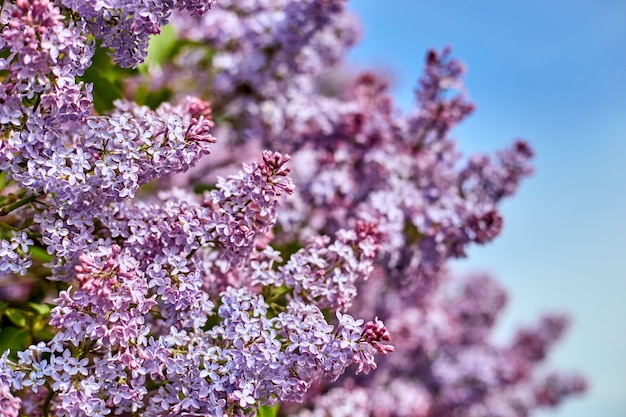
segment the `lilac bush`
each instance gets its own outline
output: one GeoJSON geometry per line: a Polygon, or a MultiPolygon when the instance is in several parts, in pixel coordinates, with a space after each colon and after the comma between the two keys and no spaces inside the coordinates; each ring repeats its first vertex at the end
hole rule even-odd
{"type": "Polygon", "coordinates": [[[277,416],[523,416],[585,390],[582,376],[543,369],[547,353],[565,332],[567,317],[551,313],[504,345],[495,343],[490,336],[507,299],[504,290],[489,276],[452,277],[445,268],[450,259],[465,256],[468,246],[492,241],[504,226],[498,203],[515,193],[521,181],[532,172],[532,148],[522,139],[494,155],[462,156],[449,132],[475,109],[462,87],[463,66],[448,50],[428,52],[413,111],[405,115],[395,108],[385,81],[374,73],[354,74],[340,70],[342,55],[358,39],[358,25],[343,0],[125,1],[14,0],[2,2],[0,17],[0,168],[0,352],[0,416],[277,416]]]}

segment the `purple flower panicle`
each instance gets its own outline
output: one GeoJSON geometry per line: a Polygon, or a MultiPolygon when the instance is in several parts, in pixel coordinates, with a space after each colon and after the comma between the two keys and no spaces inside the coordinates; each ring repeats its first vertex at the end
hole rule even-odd
{"type": "Polygon", "coordinates": [[[486,274],[457,279],[448,273],[448,260],[465,256],[471,246],[491,242],[504,228],[500,205],[532,171],[530,146],[521,139],[496,154],[463,156],[449,134],[474,108],[463,87],[464,66],[446,49],[428,52],[416,94],[416,108],[406,115],[394,107],[387,79],[370,71],[359,75],[336,67],[359,33],[344,0],[133,0],[9,0],[0,5],[0,279],[57,280],[43,301],[54,300],[49,323],[55,335],[0,358],[0,416],[255,416],[261,406],[280,405],[282,413],[303,416],[522,417],[584,391],[587,383],[579,375],[540,371],[548,353],[567,328],[567,318],[553,314],[518,332],[509,344],[494,343],[491,335],[507,299],[506,292],[486,274]],[[107,114],[95,114],[91,91],[101,89],[81,81],[99,43],[124,67],[135,67],[145,59],[149,39],[171,20],[179,28],[169,62],[152,62],[123,81],[126,98],[136,93],[148,103],[174,97],[151,108],[120,99],[107,114]],[[209,158],[193,176],[190,171],[209,151],[220,154],[218,162],[209,158]],[[190,189],[166,188],[175,172],[190,189]],[[239,165],[255,149],[261,157],[239,165]],[[216,151],[214,133],[227,139],[216,151]],[[185,95],[191,92],[210,98],[212,103],[185,95]],[[44,249],[51,261],[41,266],[44,249]]]}

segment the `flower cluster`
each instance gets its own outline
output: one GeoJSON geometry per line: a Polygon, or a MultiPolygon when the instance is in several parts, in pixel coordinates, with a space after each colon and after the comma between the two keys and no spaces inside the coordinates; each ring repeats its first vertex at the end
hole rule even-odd
{"type": "Polygon", "coordinates": [[[345,311],[351,306],[352,300],[357,294],[356,284],[367,279],[373,268],[373,263],[378,247],[376,230],[371,225],[357,223],[356,230],[340,230],[334,243],[328,236],[317,236],[302,249],[292,255],[288,261],[275,272],[266,268],[276,260],[276,253],[272,251],[265,251],[251,265],[253,282],[265,285],[284,286],[293,290],[293,294],[298,298],[315,304],[322,308],[331,308],[345,311]]]}
{"type": "Polygon", "coordinates": [[[209,10],[216,0],[176,0],[172,1],[154,0],[150,1],[142,0],[117,0],[86,2],[78,0],[57,0],[61,5],[70,10],[86,24],[88,31],[106,47],[111,48],[113,52],[114,61],[125,67],[133,67],[142,62],[146,58],[149,36],[160,33],[161,27],[168,23],[172,10],[186,10],[196,14],[202,14],[209,10]]]}
{"type": "Polygon", "coordinates": [[[406,115],[395,109],[385,80],[373,73],[354,75],[334,69],[359,32],[344,0],[156,0],[142,1],[10,0],[0,5],[0,285],[12,287],[22,278],[30,301],[27,306],[0,302],[1,342],[12,349],[0,356],[0,416],[255,416],[263,406],[300,416],[524,416],[541,407],[551,407],[586,388],[583,377],[537,370],[568,324],[564,316],[548,315],[537,326],[520,330],[510,344],[499,345],[489,339],[507,295],[490,277],[475,276],[461,282],[447,273],[446,261],[465,255],[468,247],[493,241],[504,225],[498,206],[532,173],[530,145],[520,139],[498,154],[464,157],[448,134],[474,109],[463,88],[464,67],[448,50],[429,52],[416,95],[417,109],[406,115]],[[134,70],[145,59],[149,39],[170,21],[175,25],[159,39],[159,57],[134,70]],[[98,106],[108,87],[120,87],[120,99],[98,106]],[[93,79],[92,59],[116,69],[93,79]],[[101,59],[105,50],[123,70],[101,59]]]}
{"type": "MultiPolygon", "coordinates": [[[[10,390],[10,385],[5,377],[0,380],[0,410],[2,410],[3,416],[10,417],[18,417],[21,407],[21,399],[13,395],[10,390]]],[[[8,351],[0,357],[0,368],[6,368],[6,361],[8,351]]]]}
{"type": "MultiPolygon", "coordinates": [[[[278,81],[261,78],[267,73],[255,66],[260,62],[268,63],[268,68],[289,68],[283,62],[292,49],[282,39],[301,39],[300,52],[307,51],[327,66],[337,62],[316,39],[338,37],[348,46],[354,40],[332,26],[349,20],[343,7],[329,7],[328,15],[312,38],[301,37],[301,30],[287,26],[294,33],[286,36],[282,16],[270,4],[255,2],[255,14],[226,2],[192,25],[183,20],[179,37],[204,43],[177,56],[154,77],[152,88],[159,91],[179,91],[178,84],[211,93],[213,107],[226,116],[228,131],[236,139],[257,138],[263,147],[279,146],[290,151],[294,159],[294,177],[298,187],[279,220],[283,229],[298,235],[293,239],[306,239],[309,235],[334,233],[349,221],[374,223],[384,237],[381,254],[389,274],[402,286],[420,285],[426,292],[438,285],[431,281],[449,258],[465,256],[467,245],[488,243],[498,235],[504,223],[497,207],[504,197],[512,195],[523,178],[533,173],[529,162],[534,153],[525,141],[519,140],[493,158],[488,155],[474,155],[465,160],[447,134],[475,108],[467,98],[461,78],[466,69],[458,60],[451,58],[449,47],[442,52],[430,51],[416,97],[419,108],[405,117],[395,110],[385,81],[371,73],[363,74],[333,93],[323,94],[324,85],[331,83],[323,65],[290,69],[293,77],[276,77],[278,81]],[[276,18],[280,34],[270,38],[257,21],[259,15],[276,18]],[[205,61],[185,61],[187,54],[198,57],[203,44],[217,51],[208,69],[205,61]],[[226,61],[233,64],[233,71],[220,67],[220,55],[225,49],[235,55],[226,61]],[[209,70],[216,74],[206,79],[188,80],[185,71],[195,74],[209,70]],[[227,92],[235,95],[237,101],[221,93],[222,77],[229,77],[227,92]],[[230,30],[234,24],[243,35],[235,41],[230,30]],[[306,87],[295,81],[304,77],[309,81],[306,87]],[[289,93],[298,86],[297,99],[289,93]],[[217,21],[220,12],[230,18],[217,21]],[[167,82],[159,82],[161,75],[167,82]]],[[[241,145],[235,140],[230,152],[237,153],[241,145]]],[[[308,4],[325,2],[296,2],[303,8],[308,4]]]]}
{"type": "Polygon", "coordinates": [[[368,416],[372,415],[437,417],[454,415],[472,417],[480,416],[523,417],[537,409],[556,406],[567,397],[585,391],[586,381],[578,375],[542,371],[539,365],[545,360],[545,354],[563,334],[567,321],[562,315],[552,314],[544,316],[536,326],[520,330],[510,343],[498,344],[491,341],[495,320],[505,305],[505,293],[492,279],[483,275],[475,275],[453,282],[454,291],[442,288],[427,306],[414,304],[412,297],[389,291],[376,294],[380,302],[377,312],[386,317],[387,329],[394,337],[395,352],[379,364],[379,369],[372,379],[367,379],[345,376],[338,382],[328,386],[326,395],[308,397],[309,408],[297,411],[298,416],[330,415],[334,416],[355,415],[368,416]],[[358,404],[343,401],[346,398],[360,398],[358,404]]]}
{"type": "MultiPolygon", "coordinates": [[[[43,228],[42,242],[66,264],[57,271],[57,277],[73,285],[60,292],[50,316],[50,325],[57,329],[53,339],[18,353],[18,361],[7,360],[0,373],[14,391],[22,393],[23,409],[52,411],[57,415],[103,415],[142,411],[153,416],[192,413],[216,415],[254,415],[259,405],[301,400],[314,382],[337,379],[353,363],[357,372],[367,372],[376,367],[375,354],[392,349],[378,344],[389,341],[383,323],[367,324],[339,312],[334,326],[311,299],[303,298],[300,293],[317,290],[313,282],[284,293],[280,282],[264,282],[263,291],[273,298],[270,306],[249,273],[249,262],[272,250],[267,244],[278,213],[278,201],[294,191],[287,165],[290,156],[265,151],[259,163],[245,164],[241,172],[226,179],[219,178],[214,188],[200,196],[180,190],[161,194],[159,200],[147,203],[116,195],[109,198],[103,191],[98,210],[81,210],[81,219],[69,215],[64,223],[60,203],[46,212],[57,219],[48,232],[44,217],[38,218],[43,228]],[[59,256],[65,242],[80,255],[74,264],[69,253],[59,256]]],[[[359,224],[354,231],[344,231],[334,250],[316,252],[317,263],[334,266],[333,279],[342,284],[366,278],[376,249],[373,228],[359,224]],[[361,259],[353,252],[364,252],[361,259]]],[[[311,258],[295,253],[287,264],[299,271],[307,268],[311,258]]],[[[264,274],[286,277],[288,273],[267,264],[264,274]]],[[[87,198],[75,202],[75,207],[90,207],[87,198]]],[[[175,154],[162,163],[176,164],[175,154]]],[[[318,240],[330,243],[329,238],[319,236],[318,240]]],[[[151,127],[160,128],[157,118],[151,127]]],[[[174,139],[166,141],[173,148],[174,139]]]]}
{"type": "Polygon", "coordinates": [[[2,216],[12,211],[24,218],[35,218],[48,253],[58,255],[55,264],[62,264],[64,258],[71,259],[96,240],[93,236],[94,221],[103,204],[133,196],[139,187],[152,179],[172,172],[185,171],[209,150],[207,145],[215,141],[209,132],[213,126],[208,103],[185,97],[176,106],[165,103],[155,110],[128,102],[120,102],[110,115],[92,116],[91,86],[77,79],[90,66],[94,48],[87,22],[76,14],[68,14],[49,0],[17,1],[5,4],[0,15],[0,48],[4,54],[0,66],[5,73],[0,88],[0,100],[3,104],[0,119],[0,167],[9,180],[19,185],[18,201],[0,209],[2,216]]]}
{"type": "MultiPolygon", "coordinates": [[[[511,148],[499,153],[495,161],[485,155],[477,155],[464,162],[455,144],[444,135],[457,123],[458,112],[453,107],[472,108],[460,95],[446,100],[443,90],[447,85],[431,73],[459,85],[460,64],[453,60],[447,63],[447,51],[440,55],[433,52],[428,55],[426,75],[422,79],[423,86],[435,83],[440,86],[438,94],[432,94],[441,112],[435,121],[426,121],[435,117],[422,108],[405,118],[396,115],[386,90],[386,84],[373,74],[366,74],[358,78],[350,89],[352,109],[343,113],[329,135],[320,135],[316,141],[300,145],[301,152],[294,154],[294,159],[302,158],[293,176],[300,185],[291,207],[295,213],[285,218],[284,228],[300,234],[314,232],[330,233],[348,219],[361,219],[375,224],[384,237],[379,260],[390,279],[390,284],[405,287],[419,286],[420,297],[437,288],[436,278],[448,259],[465,255],[467,246],[473,243],[486,243],[497,236],[502,226],[502,219],[498,211],[498,203],[513,192],[521,180],[532,172],[529,163],[532,152],[525,142],[517,141],[511,148]],[[445,76],[432,70],[432,66],[449,68],[445,76]]],[[[425,95],[424,90],[418,90],[418,96],[425,95]]]]}
{"type": "Polygon", "coordinates": [[[10,274],[14,274],[25,275],[28,268],[33,264],[28,254],[29,245],[30,247],[34,244],[33,240],[29,239],[25,232],[20,232],[12,231],[9,240],[4,239],[0,240],[0,277],[4,277],[10,274]]]}
{"type": "Polygon", "coordinates": [[[323,129],[331,129],[326,119],[333,119],[338,111],[337,102],[319,94],[318,76],[340,60],[349,47],[355,43],[359,32],[356,20],[346,9],[346,0],[305,0],[301,1],[283,0],[258,0],[247,2],[232,0],[220,0],[211,12],[201,16],[176,15],[173,21],[185,45],[176,57],[150,73],[150,84],[153,89],[166,88],[175,94],[204,92],[210,95],[217,111],[225,115],[230,129],[229,138],[237,143],[261,139],[265,147],[276,148],[290,153],[294,141],[305,141],[309,136],[302,135],[307,131],[312,135],[323,129]]]}
{"type": "Polygon", "coordinates": [[[208,152],[208,145],[216,141],[210,133],[212,122],[201,115],[195,118],[193,112],[198,100],[186,99],[176,106],[163,105],[155,111],[129,103],[119,102],[115,111],[108,116],[90,116],[72,132],[62,136],[67,142],[54,145],[41,143],[37,154],[27,158],[25,152],[20,156],[28,160],[11,165],[10,175],[30,196],[24,200],[33,200],[43,206],[36,207],[32,215],[37,223],[48,253],[57,255],[55,265],[62,265],[89,247],[95,245],[102,232],[94,227],[109,205],[134,196],[140,186],[168,173],[187,170],[195,161],[208,152]]]}
{"type": "Polygon", "coordinates": [[[60,124],[87,116],[91,110],[91,87],[75,80],[90,66],[94,50],[93,42],[89,42],[83,21],[69,21],[51,1],[47,0],[4,2],[0,16],[0,49],[4,52],[0,61],[0,68],[3,72],[3,80],[0,89],[0,123],[3,139],[0,146],[0,166],[4,171],[8,168],[7,161],[21,162],[21,148],[25,146],[31,147],[38,142],[54,142],[54,134],[46,132],[58,128],[60,124]]]}
{"type": "MultiPolygon", "coordinates": [[[[254,406],[301,399],[313,382],[324,379],[335,380],[353,363],[358,363],[358,372],[375,369],[374,353],[392,350],[377,343],[390,340],[384,326],[379,320],[363,325],[363,321],[337,312],[337,326],[330,325],[318,307],[291,297],[278,314],[271,316],[267,313],[272,308],[261,295],[249,288],[228,286],[213,303],[203,289],[198,271],[190,271],[179,257],[179,265],[158,267],[166,274],[154,274],[159,262],[150,263],[150,271],[146,271],[132,248],[113,245],[80,257],[80,263],[75,268],[76,287],[61,291],[49,323],[59,330],[48,344],[42,342],[18,354],[19,360],[14,363],[6,359],[0,375],[14,390],[33,393],[22,398],[26,408],[53,410],[58,415],[103,415],[142,411],[154,416],[188,413],[216,415],[254,415],[254,406]],[[164,287],[162,278],[171,283],[164,287]],[[41,390],[46,396],[36,396],[41,390]]],[[[12,404],[20,401],[7,396],[12,404]]]]}

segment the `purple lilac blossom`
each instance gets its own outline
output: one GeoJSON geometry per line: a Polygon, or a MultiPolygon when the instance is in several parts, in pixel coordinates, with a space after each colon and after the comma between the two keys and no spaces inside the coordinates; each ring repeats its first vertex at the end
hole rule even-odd
{"type": "Polygon", "coordinates": [[[337,233],[337,238],[333,243],[328,236],[318,236],[310,241],[304,248],[293,254],[285,264],[279,267],[277,272],[265,269],[265,265],[272,262],[274,254],[270,253],[269,261],[262,258],[256,259],[251,266],[255,278],[253,282],[265,285],[285,286],[293,290],[294,296],[307,302],[311,302],[322,308],[331,308],[345,311],[350,307],[352,300],[357,294],[356,283],[367,279],[373,268],[372,263],[378,249],[377,233],[373,225],[357,223],[356,230],[342,230],[337,233]]]}
{"type": "Polygon", "coordinates": [[[87,205],[96,199],[101,203],[132,197],[138,188],[153,178],[170,172],[187,170],[197,159],[208,152],[208,144],[216,141],[209,132],[213,125],[211,120],[201,116],[197,119],[191,114],[190,107],[196,101],[188,98],[176,106],[165,104],[154,110],[128,102],[116,102],[116,109],[109,116],[91,116],[85,119],[85,123],[75,127],[66,139],[73,148],[59,146],[48,150],[43,154],[28,160],[26,170],[19,165],[13,165],[12,177],[24,187],[37,194],[54,194],[59,203],[54,205],[87,205]]]}
{"type": "Polygon", "coordinates": [[[52,3],[46,0],[37,0],[30,2],[20,1],[6,3],[0,14],[0,48],[9,56],[0,60],[0,69],[7,72],[0,86],[0,127],[4,140],[0,141],[0,167],[3,171],[16,172],[22,170],[31,159],[47,159],[44,149],[64,146],[60,131],[64,123],[82,119],[91,113],[91,86],[77,81],[75,77],[81,75],[90,64],[93,53],[93,43],[88,42],[80,23],[69,22],[52,3]]]}
{"type": "Polygon", "coordinates": [[[176,106],[164,104],[154,111],[128,102],[119,102],[111,115],[92,116],[91,86],[75,80],[91,63],[94,47],[93,42],[88,40],[88,30],[82,20],[64,15],[66,11],[45,0],[20,1],[6,3],[0,14],[1,47],[8,57],[0,59],[0,66],[6,71],[0,93],[5,113],[0,119],[4,140],[0,141],[0,166],[10,182],[16,182],[24,199],[33,202],[33,206],[16,207],[16,214],[35,219],[34,231],[42,234],[42,242],[50,254],[56,254],[52,265],[62,265],[93,243],[94,222],[102,205],[133,196],[138,188],[152,179],[174,171],[185,171],[209,150],[207,145],[215,141],[209,132],[213,125],[208,104],[193,98],[182,98],[176,106]]]}
{"type": "Polygon", "coordinates": [[[27,233],[19,231],[11,231],[10,240],[0,239],[0,278],[3,278],[11,274],[25,275],[27,270],[32,264],[29,253],[29,247],[33,245],[34,241],[28,238],[27,233]]]}
{"type": "MultiPolygon", "coordinates": [[[[447,416],[474,417],[484,415],[523,417],[537,409],[558,406],[566,397],[584,392],[587,383],[580,375],[557,372],[546,372],[543,366],[547,352],[563,334],[567,321],[562,315],[552,314],[542,318],[536,326],[520,330],[509,344],[497,344],[491,340],[495,319],[501,312],[505,304],[504,291],[491,279],[484,275],[475,275],[451,283],[455,290],[442,286],[427,299],[428,304],[415,305],[410,295],[393,291],[377,292],[378,314],[384,316],[388,331],[394,336],[394,353],[378,363],[378,370],[371,379],[357,378],[344,375],[339,381],[319,389],[325,394],[307,396],[308,407],[297,411],[299,416],[320,415],[342,416],[343,398],[352,396],[369,399],[359,404],[360,415],[410,416],[439,417],[447,416]],[[420,400],[403,407],[381,407],[381,404],[401,404],[401,398],[391,401],[403,389],[407,395],[414,395],[420,400]]],[[[361,309],[357,304],[356,312],[371,311],[371,305],[361,309]]],[[[376,279],[375,273],[365,285],[376,279]]]]}
{"type": "MultiPolygon", "coordinates": [[[[289,156],[266,151],[260,163],[246,164],[239,174],[218,181],[217,187],[201,197],[181,191],[162,195],[167,201],[151,205],[126,199],[102,209],[100,219],[108,229],[90,250],[83,252],[65,278],[72,286],[60,292],[49,323],[58,330],[52,340],[18,353],[18,362],[6,361],[0,373],[23,398],[25,408],[50,410],[56,415],[106,415],[143,410],[149,416],[195,413],[214,415],[255,415],[258,405],[301,400],[313,383],[337,379],[353,363],[358,373],[376,369],[375,355],[391,351],[389,334],[380,320],[367,323],[337,311],[336,325],[331,324],[316,305],[306,302],[295,292],[283,294],[283,303],[268,305],[260,291],[282,290],[278,284],[260,288],[248,274],[248,260],[262,247],[268,250],[267,235],[276,221],[278,201],[293,191],[286,164],[289,156]],[[77,360],[75,349],[84,352],[77,360]]],[[[358,225],[354,231],[343,231],[339,248],[317,255],[321,262],[335,263],[334,277],[340,282],[355,280],[353,269],[365,280],[376,248],[372,236],[376,231],[367,225],[358,225]],[[354,252],[367,254],[358,260],[354,252]]],[[[307,257],[292,255],[291,266],[301,268],[310,261],[307,257]]]]}
{"type": "MultiPolygon", "coordinates": [[[[4,374],[0,375],[0,415],[3,417],[18,417],[20,412],[22,402],[20,398],[13,395],[10,390],[11,386],[9,379],[11,374],[7,375],[4,374]]],[[[5,352],[0,359],[0,369],[4,369],[7,368],[6,360],[7,361],[8,352],[5,352]]]]}
{"type": "MultiPolygon", "coordinates": [[[[53,121],[60,123],[85,117],[91,110],[91,100],[90,87],[81,82],[77,83],[75,77],[83,74],[86,68],[90,66],[93,53],[93,43],[89,42],[82,23],[69,21],[52,2],[45,0],[24,1],[19,0],[5,4],[0,15],[1,38],[0,47],[8,55],[0,60],[0,68],[8,73],[3,78],[0,98],[3,104],[0,122],[3,126],[3,131],[22,125],[34,118],[33,124],[44,122],[47,129],[53,121]]],[[[14,136],[13,140],[19,143],[21,139],[14,136]]],[[[1,162],[7,156],[3,152],[1,162]]],[[[22,140],[27,138],[22,135],[22,140]]]]}
{"type": "Polygon", "coordinates": [[[201,104],[197,99],[187,98],[176,106],[164,104],[154,111],[128,102],[117,102],[115,111],[109,116],[91,116],[66,137],[73,146],[46,147],[40,150],[41,154],[29,160],[25,167],[21,164],[13,165],[12,178],[39,200],[45,207],[30,210],[42,235],[42,240],[49,254],[57,256],[53,261],[54,265],[61,266],[87,248],[92,247],[98,239],[96,225],[107,206],[133,197],[139,188],[151,180],[171,172],[185,171],[201,157],[209,152],[209,146],[216,139],[209,133],[213,125],[211,119],[197,113],[198,109],[206,113],[207,103],[201,104]]]}
{"type": "MultiPolygon", "coordinates": [[[[532,154],[525,142],[517,141],[511,149],[501,153],[495,163],[486,157],[480,159],[490,169],[482,171],[463,167],[460,153],[456,150],[455,143],[445,137],[436,139],[443,131],[424,130],[414,131],[421,124],[415,121],[426,116],[419,111],[403,120],[398,116],[386,91],[386,85],[373,75],[365,74],[358,79],[351,91],[354,109],[341,115],[342,120],[329,135],[319,135],[294,154],[294,176],[300,185],[294,198],[288,202],[283,228],[298,234],[319,233],[331,234],[338,226],[352,218],[374,223],[383,237],[378,261],[386,269],[391,284],[401,287],[419,286],[422,290],[413,292],[418,296],[424,296],[437,287],[435,279],[447,259],[465,256],[466,247],[473,243],[487,243],[501,231],[502,221],[497,206],[501,199],[513,191],[521,179],[531,173],[528,160],[532,154]],[[490,185],[488,194],[481,190],[487,181],[490,185]]],[[[460,105],[454,100],[438,104],[443,108],[460,105]]],[[[455,121],[446,119],[445,127],[451,128],[455,121]]]]}
{"type": "Polygon", "coordinates": [[[114,61],[123,67],[134,67],[143,61],[147,54],[147,49],[150,37],[160,33],[160,28],[168,23],[172,10],[184,10],[197,14],[202,14],[206,12],[215,4],[216,0],[110,0],[104,1],[56,0],[64,7],[69,9],[86,23],[88,31],[97,39],[101,40],[104,47],[111,48],[114,61]]]}
{"type": "Polygon", "coordinates": [[[215,110],[224,114],[230,128],[228,138],[238,143],[260,139],[264,141],[264,148],[279,149],[284,152],[291,152],[295,141],[307,140],[306,132],[314,133],[332,127],[327,119],[334,120],[340,103],[319,94],[318,76],[337,62],[358,37],[358,26],[356,20],[346,9],[344,0],[317,0],[295,1],[288,0],[238,1],[225,0],[218,2],[211,12],[200,17],[177,14],[173,20],[181,38],[190,41],[173,60],[151,70],[149,82],[152,89],[167,88],[175,94],[205,92],[220,107],[215,110]],[[206,49],[212,51],[208,60],[206,49]]]}
{"type": "MultiPolygon", "coordinates": [[[[276,83],[260,79],[263,72],[256,68],[249,73],[250,81],[236,80],[242,68],[257,63],[256,55],[273,64],[268,68],[277,68],[290,47],[282,43],[283,36],[300,40],[301,30],[283,23],[269,4],[260,1],[238,6],[224,3],[192,25],[186,20],[176,20],[182,38],[205,42],[203,47],[214,51],[212,62],[207,69],[205,61],[177,63],[161,69],[174,92],[178,83],[211,93],[215,110],[223,115],[221,126],[229,134],[258,139],[262,147],[279,147],[290,150],[294,159],[294,177],[299,185],[294,197],[290,199],[279,220],[283,230],[299,234],[294,239],[306,240],[309,235],[332,234],[349,221],[362,220],[375,224],[384,237],[379,261],[385,264],[391,279],[399,286],[421,286],[425,294],[438,285],[433,280],[448,259],[465,256],[467,245],[488,243],[500,233],[504,222],[497,208],[501,199],[512,194],[521,180],[533,172],[529,162],[533,151],[520,139],[493,159],[487,155],[475,155],[465,161],[448,135],[475,107],[466,97],[461,78],[466,69],[459,61],[450,57],[450,50],[428,52],[425,71],[416,94],[418,108],[405,117],[394,108],[386,83],[374,74],[363,74],[348,88],[329,96],[319,92],[325,75],[321,67],[307,71],[295,68],[289,71],[308,80],[309,87],[299,92],[299,99],[287,95],[289,83],[295,84],[294,77],[279,78],[280,87],[271,87],[276,83]],[[249,101],[250,105],[237,104],[234,112],[230,110],[231,99],[220,94],[220,76],[235,80],[226,91],[249,101]],[[256,107],[266,104],[280,112],[294,112],[302,121],[285,124],[256,107]],[[253,24],[264,12],[278,21],[271,29],[283,31],[277,41],[259,24],[253,24]],[[237,51],[232,74],[220,66],[218,58],[224,49],[237,51]],[[185,72],[193,74],[216,72],[212,78],[188,80],[185,72]],[[268,88],[267,94],[253,88],[268,88]],[[236,85],[250,86],[238,91],[236,85]],[[241,34],[236,42],[233,33],[241,34]]],[[[320,34],[347,15],[341,6],[329,9],[333,17],[319,22],[320,34]]],[[[314,35],[305,45],[319,56],[325,56],[314,35]]],[[[336,63],[338,58],[323,61],[326,67],[336,63]]],[[[332,33],[341,39],[351,39],[338,32],[332,33]]],[[[306,7],[310,2],[301,2],[298,7],[306,7]]]]}
{"type": "MultiPolygon", "coordinates": [[[[390,341],[382,322],[367,323],[339,313],[337,326],[330,325],[318,308],[294,299],[276,316],[269,318],[267,312],[270,307],[261,296],[246,288],[229,288],[221,294],[217,306],[207,300],[203,318],[190,323],[166,326],[159,323],[165,297],[150,289],[147,277],[129,251],[115,245],[81,257],[76,269],[76,287],[62,292],[52,313],[51,324],[59,329],[52,341],[31,346],[27,351],[19,352],[16,364],[6,360],[0,374],[15,390],[36,393],[44,391],[52,395],[51,408],[58,415],[92,415],[146,410],[148,416],[158,416],[185,413],[254,415],[256,405],[300,400],[312,383],[324,379],[336,380],[352,363],[358,364],[357,373],[375,368],[374,354],[381,349],[376,343],[390,341]],[[215,315],[219,322],[205,330],[206,320],[215,315]],[[72,352],[75,348],[85,352],[79,361],[72,352]],[[145,384],[158,386],[157,392],[148,392],[145,384]],[[378,329],[381,333],[373,335],[369,329],[378,329]]],[[[29,403],[43,400],[38,396],[27,396],[29,403]]],[[[34,405],[44,409],[49,406],[39,402],[34,405]]]]}
{"type": "Polygon", "coordinates": [[[585,380],[577,375],[537,371],[568,323],[561,315],[546,316],[537,326],[521,330],[509,345],[498,345],[489,339],[506,299],[504,290],[484,275],[459,283],[446,274],[446,261],[464,255],[468,246],[494,240],[504,224],[497,207],[531,171],[532,149],[522,140],[493,157],[478,154],[465,160],[448,134],[475,108],[462,89],[463,64],[450,57],[450,49],[429,52],[416,97],[416,111],[406,116],[394,108],[385,80],[366,72],[351,82],[331,87],[327,71],[356,39],[357,29],[342,0],[227,0],[201,18],[214,1],[15,1],[7,3],[0,14],[2,61],[0,167],[25,198],[12,214],[30,220],[35,243],[22,231],[2,240],[2,270],[23,273],[29,268],[28,247],[40,243],[52,256],[52,278],[72,285],[57,294],[50,322],[57,332],[51,341],[35,343],[11,361],[6,352],[0,360],[0,404],[8,415],[102,416],[107,415],[255,415],[259,406],[281,403],[282,412],[305,416],[524,416],[536,409],[553,406],[585,389],[585,380]],[[75,81],[91,63],[95,37],[111,48],[115,61],[130,68],[143,60],[149,36],[158,33],[174,9],[195,12],[194,18],[175,17],[181,37],[188,41],[173,61],[151,69],[151,89],[169,88],[180,104],[163,103],[154,110],[121,100],[109,115],[92,114],[91,86],[75,81]],[[239,161],[242,144],[256,141],[261,149],[289,151],[294,158],[282,153],[265,151],[260,159],[227,178],[212,179],[213,167],[183,183],[192,187],[201,178],[212,185],[202,196],[176,189],[139,199],[140,188],[173,172],[187,172],[208,150],[216,127],[233,141],[224,147],[225,161],[239,161]],[[209,94],[218,127],[208,102],[185,97],[189,90],[209,94]],[[287,403],[305,401],[303,407],[282,408],[287,403]],[[352,364],[357,376],[344,374],[352,364]],[[376,317],[368,323],[354,317],[376,317]]]}
{"type": "MultiPolygon", "coordinates": [[[[276,49],[257,48],[254,53],[239,53],[252,45],[270,45],[268,33],[247,10],[271,11],[265,2],[252,2],[241,9],[225,4],[224,20],[210,14],[197,26],[182,24],[180,36],[206,42],[217,58],[207,64],[199,50],[190,49],[153,78],[152,88],[171,88],[188,83],[190,74],[205,73],[206,77],[190,84],[213,94],[216,112],[225,116],[219,124],[238,139],[257,140],[264,146],[285,146],[293,156],[293,177],[298,186],[278,218],[281,233],[275,237],[284,245],[310,241],[320,234],[334,236],[347,224],[363,221],[376,225],[381,237],[371,279],[357,284],[358,296],[352,298],[350,312],[384,318],[396,339],[396,354],[383,361],[373,380],[344,378],[333,384],[320,386],[307,397],[310,413],[341,415],[341,404],[317,409],[326,392],[344,388],[358,397],[364,388],[374,400],[380,392],[389,392],[392,381],[403,380],[407,389],[422,393],[423,404],[407,411],[380,410],[372,404],[365,407],[364,415],[448,415],[455,409],[460,415],[475,415],[483,404],[520,402],[518,416],[552,403],[536,400],[537,368],[544,356],[533,361],[525,353],[494,344],[488,339],[506,300],[505,292],[486,277],[470,281],[456,300],[459,309],[453,309],[443,294],[452,282],[445,269],[448,259],[465,256],[468,246],[492,241],[504,227],[498,204],[515,192],[523,179],[531,174],[532,148],[521,139],[494,156],[476,154],[464,159],[449,132],[475,109],[467,97],[461,80],[466,68],[451,56],[450,48],[427,53],[425,71],[416,93],[416,110],[405,116],[395,109],[386,82],[374,74],[363,74],[345,89],[326,96],[323,91],[324,73],[319,69],[304,73],[306,85],[297,99],[289,96],[289,80],[298,80],[299,68],[290,69],[293,77],[276,77],[278,81],[247,83],[266,75],[262,66],[289,49],[278,41],[276,49]],[[227,34],[239,33],[241,41],[219,43],[219,39],[235,39],[227,34]],[[297,120],[286,118],[291,109],[298,113],[297,120]],[[248,76],[238,69],[255,68],[248,76]],[[220,94],[222,88],[237,98],[220,94]],[[180,79],[173,70],[183,70],[180,79]]],[[[274,272],[268,275],[263,272],[268,265],[283,262],[270,247],[252,263],[253,274],[270,283],[280,279],[274,272]]],[[[291,269],[285,286],[297,288],[300,282],[315,282],[309,274],[321,265],[314,257],[305,271],[291,269]]],[[[558,400],[584,391],[584,383],[568,383],[564,376],[558,400]]],[[[305,247],[298,256],[316,254],[305,247]]],[[[298,39],[298,29],[293,29],[292,39],[298,39]]],[[[320,46],[312,41],[310,51],[320,46]]],[[[321,47],[315,55],[325,56],[321,47]]]]}

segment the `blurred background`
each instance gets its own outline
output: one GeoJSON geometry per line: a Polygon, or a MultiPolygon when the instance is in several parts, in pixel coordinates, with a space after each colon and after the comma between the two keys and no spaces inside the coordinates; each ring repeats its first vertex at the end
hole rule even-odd
{"type": "Polygon", "coordinates": [[[413,107],[413,94],[428,49],[452,45],[453,55],[467,64],[466,89],[478,108],[453,134],[463,152],[494,152],[519,137],[527,139],[536,152],[536,172],[503,207],[505,226],[502,235],[491,244],[471,249],[468,259],[455,262],[454,271],[481,270],[491,272],[509,291],[509,304],[499,326],[498,338],[507,338],[519,324],[530,323],[545,311],[568,311],[573,323],[564,341],[554,350],[548,362],[564,370],[577,370],[589,377],[590,389],[584,398],[569,401],[556,411],[542,413],[546,417],[626,417],[626,203],[626,0],[527,0],[520,2],[441,0],[436,1],[398,0],[391,2],[352,0],[349,5],[362,21],[363,38],[349,56],[349,63],[359,68],[374,68],[391,76],[397,105],[406,111],[413,107]]]}

